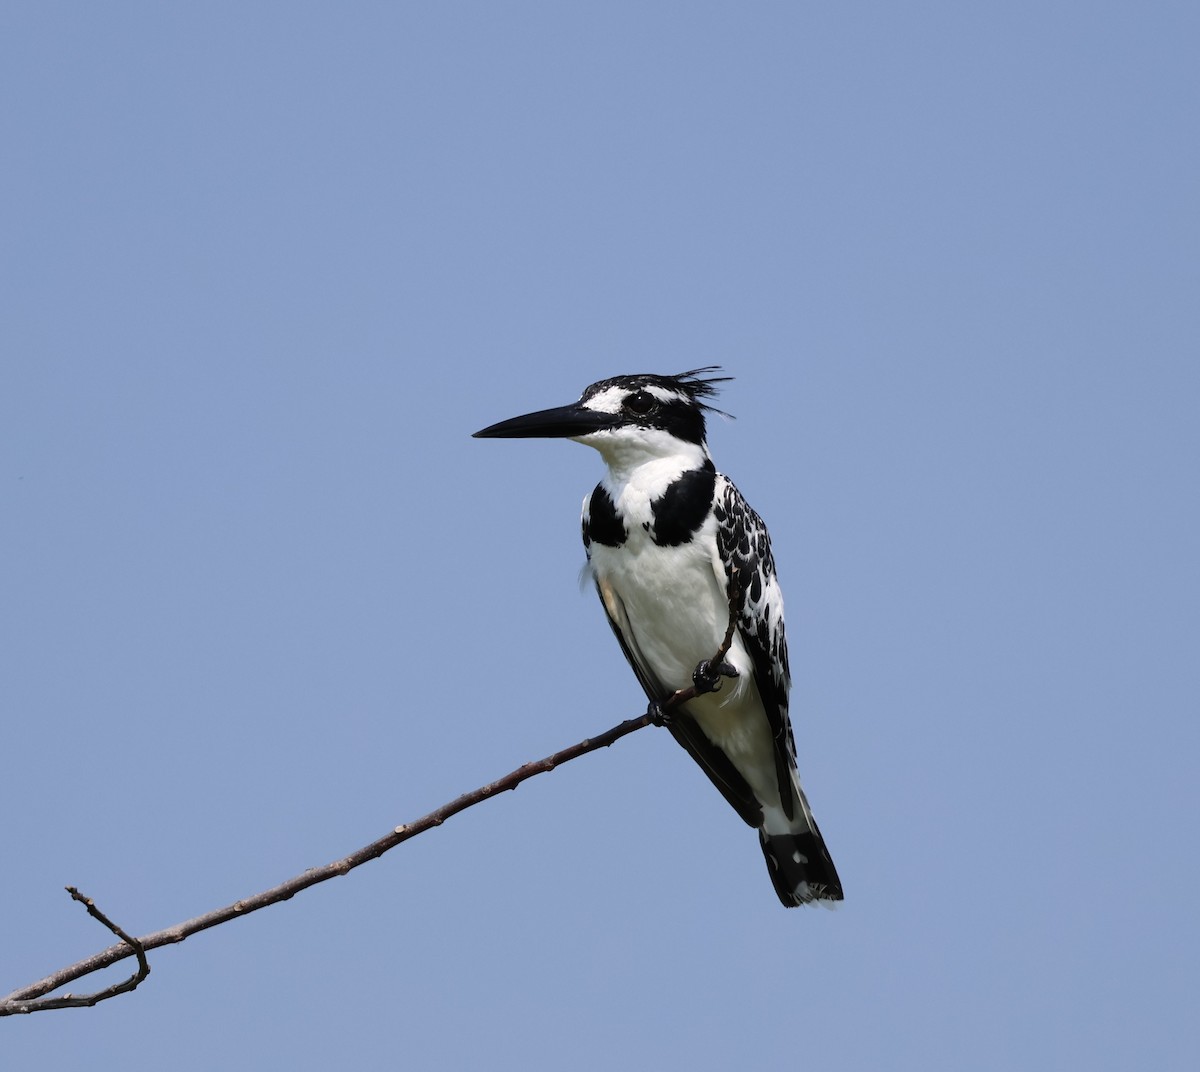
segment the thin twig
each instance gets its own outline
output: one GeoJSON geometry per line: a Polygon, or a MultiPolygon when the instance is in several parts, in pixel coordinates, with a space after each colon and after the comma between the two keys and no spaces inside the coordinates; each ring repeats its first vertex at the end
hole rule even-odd
{"type": "Polygon", "coordinates": [[[56,997],[35,997],[31,1000],[22,1000],[23,992],[18,992],[0,1004],[0,1015],[9,1015],[68,1008],[90,1007],[115,996],[132,991],[149,975],[150,969],[144,942],[131,936],[102,912],[91,898],[85,896],[75,887],[69,886],[65,888],[73,899],[84,905],[88,913],[121,940],[123,944],[111,948],[124,950],[124,956],[135,955],[138,962],[138,968],[130,977],[94,993],[80,995],[66,994],[56,997]]]}
{"type": "MultiPolygon", "coordinates": [[[[150,971],[145,952],[162,946],[180,943],[192,935],[289,899],[305,889],[347,873],[484,800],[516,788],[526,780],[600,748],[608,747],[623,737],[651,725],[652,717],[649,712],[538,760],[527,763],[499,779],[463,795],[411,823],[395,827],[392,831],[345,857],[307,871],[269,889],[140,938],[132,938],[105,917],[92,902],[68,886],[72,896],[86,905],[90,913],[121,939],[120,943],[15,991],[0,1000],[0,1016],[91,1005],[134,989],[150,971]],[[125,981],[93,994],[47,998],[49,993],[73,981],[117,963],[131,956],[138,957],[139,971],[125,981]]],[[[742,588],[736,573],[729,584],[730,624],[711,665],[719,668],[730,648],[737,624],[742,588]]],[[[696,697],[695,686],[677,691],[659,706],[669,709],[696,697]]]]}
{"type": "Polygon", "coordinates": [[[461,796],[411,823],[396,827],[387,834],[345,857],[321,867],[313,868],[272,888],[135,940],[129,940],[121,933],[122,942],[14,992],[0,1000],[0,1016],[71,1006],[57,1003],[66,999],[34,1000],[70,982],[119,962],[131,955],[182,941],[194,934],[288,899],[307,888],[345,874],[415,836],[441,824],[454,815],[501,792],[512,790],[528,779],[585,754],[607,746],[650,723],[648,715],[626,721],[595,737],[589,738],[537,761],[527,763],[499,779],[461,796]]]}

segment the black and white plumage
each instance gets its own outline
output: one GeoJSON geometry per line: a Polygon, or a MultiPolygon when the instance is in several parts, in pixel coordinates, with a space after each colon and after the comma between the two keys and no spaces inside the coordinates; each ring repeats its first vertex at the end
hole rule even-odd
{"type": "Polygon", "coordinates": [[[568,437],[599,450],[608,472],[583,503],[582,527],[589,568],[612,629],[653,706],[693,682],[698,665],[712,658],[728,628],[731,591],[736,596],[737,624],[717,689],[697,696],[670,713],[669,729],[746,823],[757,829],[775,890],[784,906],[843,899],[841,884],[799,782],[788,704],[790,681],[782,601],[767,529],[731,482],[716,470],[707,450],[705,415],[718,384],[729,378],[712,376],[717,368],[703,368],[673,376],[645,374],[618,376],[591,384],[574,405],[533,413],[484,428],[476,437],[568,437]]]}

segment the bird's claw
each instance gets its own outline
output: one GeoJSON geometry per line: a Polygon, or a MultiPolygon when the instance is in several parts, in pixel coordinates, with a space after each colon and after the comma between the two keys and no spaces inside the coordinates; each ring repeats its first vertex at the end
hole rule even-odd
{"type": "Polygon", "coordinates": [[[723,661],[716,666],[709,660],[702,660],[696,667],[693,673],[693,684],[698,695],[718,691],[721,686],[721,679],[725,677],[734,678],[738,676],[738,671],[728,663],[723,661]]]}
{"type": "Polygon", "coordinates": [[[652,701],[648,704],[647,713],[651,724],[657,727],[670,727],[672,716],[670,711],[663,703],[656,701],[652,701]]]}

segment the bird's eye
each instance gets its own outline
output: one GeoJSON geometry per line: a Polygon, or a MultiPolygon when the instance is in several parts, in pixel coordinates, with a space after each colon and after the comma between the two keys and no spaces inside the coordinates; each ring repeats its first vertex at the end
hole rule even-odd
{"type": "Polygon", "coordinates": [[[629,413],[640,416],[648,414],[655,408],[656,402],[655,398],[647,392],[637,391],[630,395],[624,400],[623,407],[629,413]]]}

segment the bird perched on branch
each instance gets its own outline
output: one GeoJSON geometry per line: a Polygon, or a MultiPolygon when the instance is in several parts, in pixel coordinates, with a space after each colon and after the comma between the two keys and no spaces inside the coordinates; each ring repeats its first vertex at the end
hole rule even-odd
{"type": "Polygon", "coordinates": [[[590,385],[576,403],[501,421],[474,434],[483,438],[569,438],[598,450],[608,473],[584,501],[582,527],[589,568],[612,629],[648,697],[653,718],[667,727],[746,823],[757,829],[775,891],[785,906],[843,899],[842,886],[799,781],[788,704],[790,681],[782,602],[767,530],[733,484],[715,469],[706,445],[706,414],[723,378],[715,366],[672,375],[637,374],[612,377],[590,385]],[[695,694],[667,710],[663,704],[690,681],[695,694]],[[735,626],[721,661],[712,663],[732,618],[735,626]]]}

